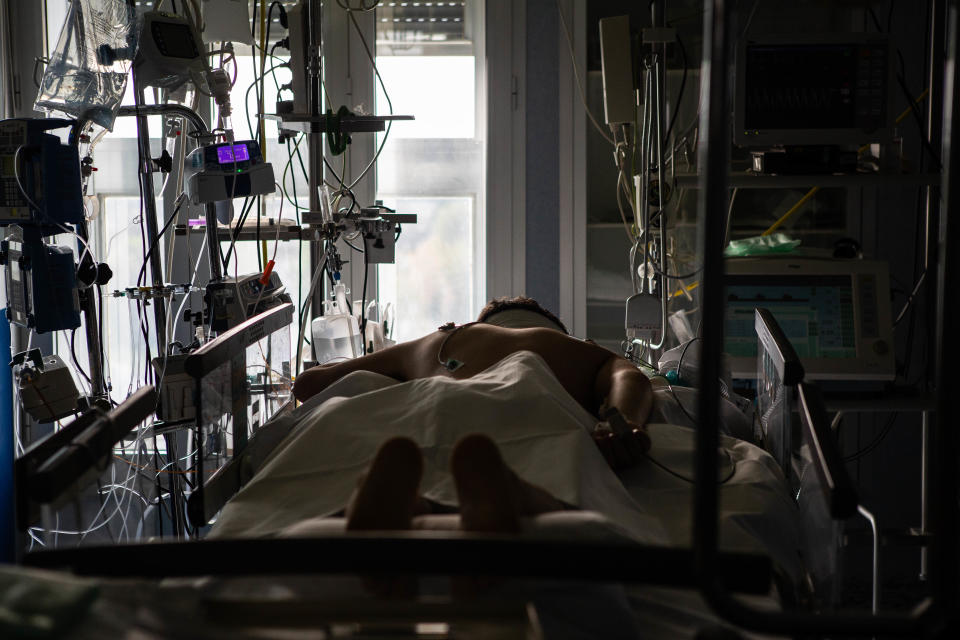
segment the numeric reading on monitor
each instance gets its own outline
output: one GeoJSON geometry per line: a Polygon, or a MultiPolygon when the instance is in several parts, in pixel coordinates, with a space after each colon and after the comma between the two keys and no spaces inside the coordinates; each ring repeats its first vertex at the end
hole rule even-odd
{"type": "Polygon", "coordinates": [[[250,155],[248,150],[246,144],[238,144],[230,146],[222,146],[217,148],[217,153],[219,164],[225,164],[250,160],[250,155]]]}
{"type": "Polygon", "coordinates": [[[853,288],[849,276],[798,276],[790,277],[780,276],[768,283],[758,282],[757,278],[741,279],[730,276],[727,289],[726,350],[730,355],[740,357],[757,357],[757,343],[754,325],[754,309],[760,307],[769,309],[783,328],[801,358],[851,358],[856,356],[856,335],[854,311],[853,288]]]}

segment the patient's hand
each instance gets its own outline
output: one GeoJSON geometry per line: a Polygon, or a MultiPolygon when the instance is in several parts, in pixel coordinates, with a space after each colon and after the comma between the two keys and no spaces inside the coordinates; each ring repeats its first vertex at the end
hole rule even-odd
{"type": "Polygon", "coordinates": [[[639,463],[651,446],[651,441],[648,434],[643,426],[626,420],[617,414],[618,419],[598,423],[591,434],[598,448],[612,469],[616,471],[632,467],[639,463]]]}

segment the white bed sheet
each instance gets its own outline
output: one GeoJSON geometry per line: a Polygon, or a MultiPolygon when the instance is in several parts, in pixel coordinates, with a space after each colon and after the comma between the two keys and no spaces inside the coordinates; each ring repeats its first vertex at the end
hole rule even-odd
{"type": "Polygon", "coordinates": [[[443,505],[457,506],[456,491],[447,467],[451,449],[463,434],[484,433],[496,441],[506,462],[524,479],[540,486],[570,505],[602,514],[635,541],[664,545],[668,536],[659,522],[634,501],[604,460],[587,433],[597,421],[564,390],[542,359],[532,352],[518,352],[465,381],[440,376],[403,382],[365,372],[354,373],[328,388],[324,394],[287,417],[297,425],[247,485],[225,506],[211,532],[211,537],[261,536],[276,535],[303,521],[341,511],[380,444],[392,436],[409,436],[421,446],[425,465],[421,491],[425,497],[443,505]]]}
{"type": "MultiPolygon", "coordinates": [[[[670,424],[648,424],[652,442],[649,458],[618,476],[611,471],[587,433],[597,421],[568,395],[539,356],[521,351],[467,381],[440,377],[401,382],[365,371],[349,375],[283,419],[294,423],[292,433],[259,470],[256,476],[222,511],[210,537],[260,536],[326,533],[343,528],[342,520],[325,518],[343,507],[380,443],[393,435],[407,435],[422,445],[426,468],[421,488],[425,496],[439,503],[456,506],[456,495],[447,466],[450,449],[461,435],[485,432],[498,442],[506,461],[525,479],[543,487],[562,500],[592,514],[583,514],[584,537],[615,535],[651,544],[687,546],[691,543],[695,430],[670,424]]],[[[767,553],[793,578],[800,576],[798,515],[777,464],[764,450],[737,439],[722,436],[719,458],[721,544],[724,549],[767,553]]],[[[527,531],[553,537],[573,531],[577,515],[540,517],[524,524],[527,531]]],[[[424,528],[456,527],[456,519],[435,516],[424,528]]]]}
{"type": "MultiPolygon", "coordinates": [[[[537,355],[520,353],[466,382],[440,378],[402,383],[368,373],[353,374],[281,420],[292,420],[294,430],[253,479],[225,508],[213,530],[214,537],[328,533],[343,527],[343,519],[321,517],[341,508],[381,440],[401,433],[421,439],[428,467],[423,486],[427,495],[441,503],[456,504],[446,465],[450,447],[460,435],[481,430],[499,441],[506,460],[522,475],[585,511],[545,514],[524,523],[530,535],[614,540],[626,538],[650,543],[684,546],[690,543],[692,494],[692,466],[695,431],[669,424],[649,424],[653,445],[649,459],[618,477],[610,471],[586,432],[595,422],[561,387],[537,355]]],[[[107,581],[90,617],[71,634],[72,638],[100,637],[109,628],[117,637],[142,639],[180,634],[185,629],[211,637],[275,637],[276,629],[239,629],[207,618],[204,602],[239,596],[290,599],[317,597],[366,598],[358,579],[260,577],[253,579],[163,581],[107,581]]],[[[641,586],[625,588],[614,585],[525,585],[533,589],[544,620],[562,638],[620,637],[689,638],[717,621],[695,591],[641,586]]],[[[796,513],[778,469],[769,455],[751,444],[723,437],[720,455],[721,538],[724,549],[765,552],[790,573],[799,572],[796,513]]],[[[457,527],[457,516],[430,516],[436,528],[457,527]]],[[[285,637],[318,637],[315,632],[289,629],[282,632],[285,637]]]]}

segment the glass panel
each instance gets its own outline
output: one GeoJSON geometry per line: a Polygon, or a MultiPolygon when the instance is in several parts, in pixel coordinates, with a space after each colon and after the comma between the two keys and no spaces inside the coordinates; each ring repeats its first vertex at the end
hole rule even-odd
{"type": "MultiPolygon", "coordinates": [[[[377,55],[377,66],[388,90],[394,113],[416,116],[413,122],[395,122],[390,131],[390,138],[473,138],[475,134],[475,60],[473,56],[389,56],[377,55]]],[[[387,103],[382,88],[377,84],[377,114],[387,114],[387,103]]]]}
{"type": "Polygon", "coordinates": [[[216,461],[215,467],[219,467],[220,457],[232,455],[233,444],[232,395],[231,397],[232,377],[232,362],[225,362],[201,379],[201,420],[203,439],[202,451],[205,460],[213,457],[216,461]]]}
{"type": "MultiPolygon", "coordinates": [[[[99,223],[104,226],[100,237],[105,239],[105,246],[99,250],[99,259],[109,264],[114,274],[108,286],[104,288],[104,335],[105,363],[113,389],[112,398],[120,402],[139,386],[145,371],[145,339],[138,319],[136,302],[124,297],[112,297],[111,292],[137,286],[138,275],[144,263],[143,257],[146,251],[140,225],[141,206],[139,197],[105,197],[99,223]]],[[[149,266],[144,272],[144,280],[150,282],[149,266]]],[[[147,307],[146,311],[152,325],[152,309],[147,307]]],[[[162,199],[157,199],[158,210],[163,211],[162,199]]],[[[164,254],[161,250],[161,261],[165,263],[164,254]]]]}
{"type": "Polygon", "coordinates": [[[475,203],[473,198],[423,198],[389,197],[400,210],[418,212],[418,224],[403,226],[397,245],[396,265],[381,265],[380,272],[380,301],[394,303],[396,321],[393,338],[399,341],[409,340],[434,331],[442,323],[452,321],[460,323],[472,320],[475,316],[471,302],[475,298],[474,283],[474,225],[475,203]]]}
{"type": "MultiPolygon", "coordinates": [[[[416,116],[414,122],[394,122],[377,164],[377,198],[400,213],[417,213],[418,224],[404,226],[396,248],[396,265],[380,265],[378,291],[381,303],[394,305],[395,328],[393,338],[402,341],[422,336],[447,321],[464,322],[472,320],[485,300],[484,204],[485,184],[485,110],[483,100],[483,3],[479,0],[451,3],[391,3],[377,9],[377,65],[395,114],[416,116]]],[[[389,113],[384,89],[377,83],[376,114],[389,113]]]]}
{"type": "Polygon", "coordinates": [[[464,40],[465,15],[466,1],[454,2],[389,2],[378,8],[377,36],[378,44],[385,41],[392,43],[424,43],[455,42],[464,40]]]}
{"type": "Polygon", "coordinates": [[[247,349],[246,356],[246,372],[250,393],[248,405],[248,424],[252,433],[275,413],[280,406],[290,398],[292,382],[290,327],[287,326],[265,337],[247,349]]]}

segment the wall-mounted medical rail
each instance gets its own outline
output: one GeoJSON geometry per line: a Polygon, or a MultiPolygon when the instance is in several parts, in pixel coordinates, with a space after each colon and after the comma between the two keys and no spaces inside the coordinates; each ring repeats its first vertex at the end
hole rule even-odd
{"type": "Polygon", "coordinates": [[[950,355],[960,353],[959,332],[946,330],[943,319],[955,317],[958,261],[946,248],[957,241],[960,219],[960,196],[949,177],[960,164],[955,118],[960,108],[960,74],[957,45],[960,16],[960,1],[947,2],[947,47],[943,103],[943,146],[944,174],[937,256],[937,338],[935,382],[938,394],[936,419],[932,429],[930,501],[930,577],[933,596],[910,614],[886,614],[782,612],[762,611],[735,599],[719,580],[718,505],[716,448],[719,443],[720,364],[723,346],[724,286],[724,263],[721,244],[715,240],[724,236],[728,198],[728,177],[730,149],[730,93],[727,73],[731,56],[734,4],[731,0],[705,0],[701,99],[699,164],[701,168],[698,208],[704,218],[698,232],[699,253],[703,258],[701,375],[697,414],[703,417],[697,431],[694,530],[694,551],[697,558],[701,594],[720,616],[749,630],[796,635],[865,635],[925,637],[956,637],[958,590],[958,496],[957,433],[947,422],[949,394],[944,393],[950,355]]]}

